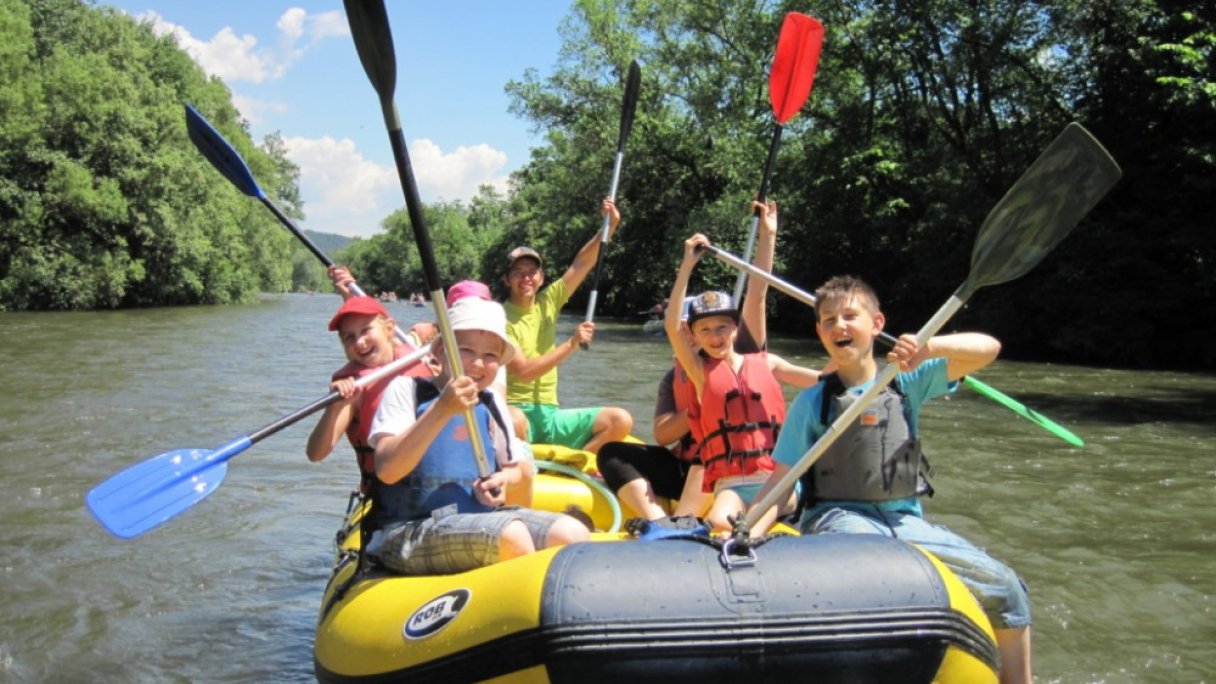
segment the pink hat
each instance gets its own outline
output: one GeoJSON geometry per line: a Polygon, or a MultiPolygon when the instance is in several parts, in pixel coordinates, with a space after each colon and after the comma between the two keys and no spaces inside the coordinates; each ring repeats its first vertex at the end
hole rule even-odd
{"type": "Polygon", "coordinates": [[[450,309],[456,302],[469,297],[474,297],[481,300],[490,301],[494,301],[488,286],[481,282],[473,280],[465,280],[452,285],[448,290],[446,296],[446,304],[450,309]]]}
{"type": "Polygon", "coordinates": [[[337,332],[342,318],[349,314],[360,314],[364,315],[371,314],[380,315],[388,318],[389,314],[376,298],[368,296],[357,296],[346,300],[329,322],[328,330],[337,332]]]}

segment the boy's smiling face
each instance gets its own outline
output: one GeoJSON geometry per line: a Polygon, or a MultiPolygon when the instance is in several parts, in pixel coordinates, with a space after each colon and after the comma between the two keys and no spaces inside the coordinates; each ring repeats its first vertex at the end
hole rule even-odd
{"type": "Polygon", "coordinates": [[[522,257],[517,259],[506,274],[504,279],[509,289],[509,298],[513,301],[531,301],[536,295],[544,282],[544,275],[541,265],[533,259],[528,257],[522,257]]]}
{"type": "Polygon", "coordinates": [[[710,357],[716,359],[725,358],[733,348],[737,330],[737,324],[732,317],[724,315],[717,315],[699,319],[692,324],[693,336],[697,345],[710,357]]]}
{"type": "MultiPolygon", "coordinates": [[[[479,330],[460,330],[454,332],[460,353],[464,374],[475,382],[479,390],[484,390],[495,380],[502,356],[504,343],[498,336],[491,332],[479,330]]],[[[446,378],[448,374],[447,365],[442,345],[436,355],[441,374],[446,378]]]]}
{"type": "Polygon", "coordinates": [[[863,296],[851,295],[821,302],[818,308],[817,334],[829,355],[841,368],[857,367],[871,357],[874,339],[882,330],[885,320],[882,313],[873,311],[863,296]]]}

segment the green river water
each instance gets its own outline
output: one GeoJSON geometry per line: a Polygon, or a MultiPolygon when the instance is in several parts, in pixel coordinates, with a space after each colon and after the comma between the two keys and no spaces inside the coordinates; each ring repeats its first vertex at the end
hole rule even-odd
{"type": "MultiPolygon", "coordinates": [[[[162,527],[129,542],[111,538],[82,505],[87,489],[130,464],[182,447],[214,448],[265,425],[326,394],[328,374],[343,362],[337,340],[323,328],[339,301],[335,295],[266,296],[253,305],[87,313],[0,314],[0,483],[0,543],[0,682],[310,681],[315,620],[332,557],[332,540],[358,474],[345,445],[322,464],[309,464],[302,453],[312,417],[271,437],[231,460],[227,478],[216,493],[162,527]]],[[[969,537],[1018,570],[1030,587],[1034,613],[1034,661],[1038,683],[1216,682],[1216,376],[1115,370],[1000,361],[980,374],[982,379],[1070,428],[1087,442],[1076,449],[967,389],[928,404],[922,416],[926,447],[937,470],[937,496],[927,503],[928,516],[969,537]]],[[[656,383],[672,360],[665,340],[642,334],[640,323],[602,322],[592,351],[576,353],[562,368],[561,399],[567,405],[614,403],[634,412],[637,435],[648,439],[656,383]]],[[[776,352],[818,366],[824,358],[816,340],[777,340],[776,352]]],[[[390,308],[405,325],[430,316],[430,310],[394,303],[390,308]]]]}

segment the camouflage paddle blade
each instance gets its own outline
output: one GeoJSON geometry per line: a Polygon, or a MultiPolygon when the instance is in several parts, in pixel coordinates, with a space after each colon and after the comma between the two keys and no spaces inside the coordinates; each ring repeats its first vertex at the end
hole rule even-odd
{"type": "Polygon", "coordinates": [[[1002,283],[1020,277],[1040,262],[1102,198],[1121,176],[1121,169],[1100,143],[1081,124],[1070,123],[1035,161],[988,215],[980,229],[972,254],[971,270],[976,279],[972,288],[1002,283]]]}

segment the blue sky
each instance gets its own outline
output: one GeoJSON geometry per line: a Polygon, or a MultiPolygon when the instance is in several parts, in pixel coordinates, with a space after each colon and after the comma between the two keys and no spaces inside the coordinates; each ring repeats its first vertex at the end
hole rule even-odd
{"type": "MultiPolygon", "coordinates": [[[[175,34],[181,46],[210,74],[220,77],[228,86],[256,141],[277,130],[284,137],[290,158],[301,167],[300,185],[306,219],[299,224],[312,230],[366,237],[380,231],[379,221],[404,203],[377,97],[358,60],[340,1],[216,0],[98,0],[151,23],[158,32],[175,34]]],[[[540,141],[530,133],[530,124],[509,113],[504,85],[533,67],[546,76],[557,62],[560,43],[557,27],[570,10],[570,0],[409,0],[386,0],[399,66],[396,100],[422,200],[469,200],[480,184],[492,183],[505,191],[507,175],[527,162],[530,148],[540,141]]]]}

